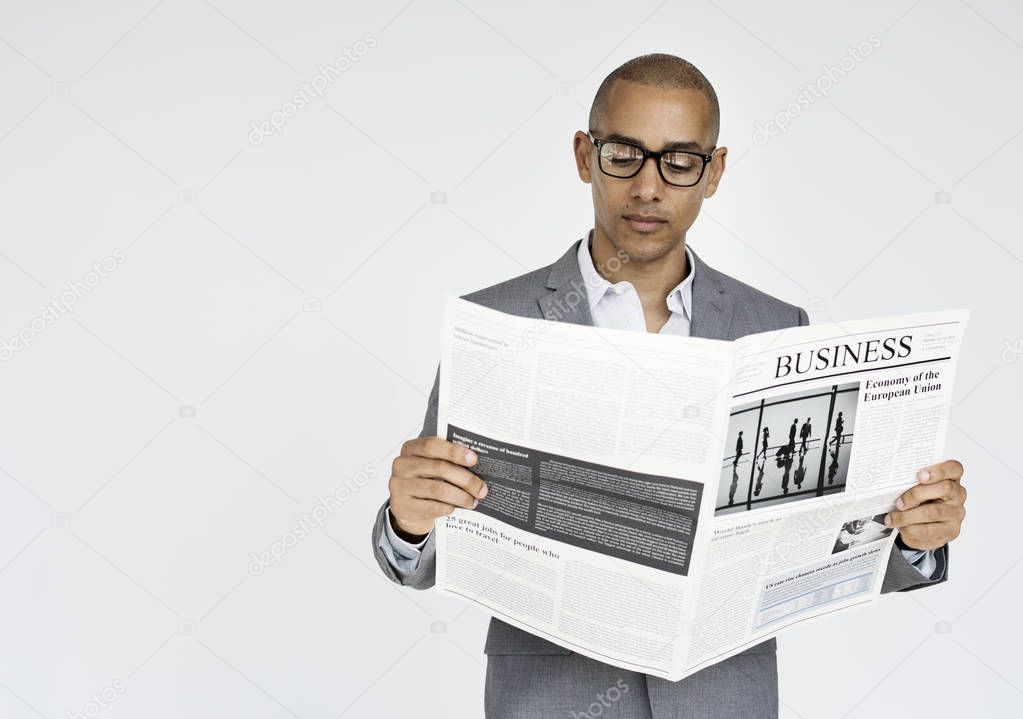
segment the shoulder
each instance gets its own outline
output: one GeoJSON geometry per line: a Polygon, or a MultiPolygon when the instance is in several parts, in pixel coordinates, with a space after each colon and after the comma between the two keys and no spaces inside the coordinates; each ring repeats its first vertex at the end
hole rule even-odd
{"type": "Polygon", "coordinates": [[[547,265],[500,282],[465,294],[461,298],[487,307],[516,315],[529,316],[538,313],[537,299],[550,291],[545,287],[553,265],[547,265]]]}
{"type": "Polygon", "coordinates": [[[728,295],[732,301],[734,313],[734,322],[739,325],[740,335],[809,324],[808,315],[802,307],[775,297],[749,284],[709,266],[704,263],[702,267],[708,278],[728,295]]]}

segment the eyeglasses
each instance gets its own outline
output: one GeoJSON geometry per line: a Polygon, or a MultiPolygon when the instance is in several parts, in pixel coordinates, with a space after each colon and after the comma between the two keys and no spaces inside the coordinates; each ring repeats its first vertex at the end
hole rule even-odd
{"type": "Polygon", "coordinates": [[[604,174],[618,178],[631,178],[638,174],[648,158],[655,158],[661,178],[668,184],[677,187],[689,187],[697,184],[702,178],[706,165],[712,158],[712,154],[676,150],[652,151],[634,144],[594,138],[588,131],[587,135],[598,150],[598,164],[604,174]]]}

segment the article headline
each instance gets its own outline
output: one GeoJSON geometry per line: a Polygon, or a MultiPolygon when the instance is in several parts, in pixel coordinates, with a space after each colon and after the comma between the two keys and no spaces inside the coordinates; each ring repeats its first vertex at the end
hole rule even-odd
{"type": "Polygon", "coordinates": [[[798,351],[794,354],[777,356],[777,361],[775,378],[780,379],[793,373],[797,375],[811,372],[844,367],[850,364],[864,364],[905,358],[912,353],[912,335],[897,337],[876,338],[854,344],[843,344],[798,351]]]}

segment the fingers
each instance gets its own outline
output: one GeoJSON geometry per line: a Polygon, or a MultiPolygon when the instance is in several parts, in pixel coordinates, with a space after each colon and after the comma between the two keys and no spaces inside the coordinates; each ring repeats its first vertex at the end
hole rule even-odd
{"type": "Polygon", "coordinates": [[[478,458],[475,453],[460,445],[435,437],[426,437],[407,441],[403,445],[400,455],[393,460],[389,486],[392,514],[403,529],[411,534],[421,535],[430,532],[436,518],[450,514],[456,508],[474,509],[488,493],[487,485],[475,474],[465,467],[476,465],[478,458]]]}
{"type": "Polygon", "coordinates": [[[965,516],[965,508],[960,504],[955,504],[947,502],[935,501],[937,502],[927,502],[911,509],[888,512],[885,519],[885,526],[889,527],[904,528],[914,525],[920,524],[950,522],[960,524],[965,516]]]}
{"type": "Polygon", "coordinates": [[[401,455],[396,459],[391,471],[395,474],[405,474],[444,480],[464,490],[477,499],[485,498],[488,491],[486,484],[475,474],[463,467],[474,466],[479,459],[475,453],[463,446],[435,437],[426,437],[408,441],[403,445],[401,455]]]}
{"type": "Polygon", "coordinates": [[[405,456],[416,456],[446,460],[450,462],[464,466],[472,466],[477,460],[475,453],[465,447],[437,437],[424,437],[407,441],[403,444],[401,454],[405,456]]]}
{"type": "Polygon", "coordinates": [[[900,531],[903,543],[907,546],[915,549],[926,550],[935,549],[944,545],[958,537],[961,528],[959,524],[947,522],[929,523],[912,525],[900,531]]]}
{"type": "MultiPolygon", "coordinates": [[[[436,483],[439,479],[441,484],[446,483],[452,485],[463,493],[470,495],[472,500],[483,499],[488,493],[487,485],[475,474],[447,460],[427,458],[418,456],[398,456],[392,464],[392,477],[414,480],[427,480],[436,483]]],[[[421,491],[414,491],[412,495],[426,497],[421,491]]],[[[413,482],[417,487],[423,482],[413,482]]],[[[475,506],[471,501],[467,506],[475,506]]]]}
{"type": "Polygon", "coordinates": [[[431,499],[466,508],[473,509],[478,503],[480,495],[485,496],[485,486],[479,479],[466,470],[443,460],[399,457],[394,461],[390,486],[392,497],[396,494],[419,499],[431,499]]]}
{"type": "Polygon", "coordinates": [[[415,500],[417,514],[422,517],[427,519],[432,526],[433,520],[439,517],[445,516],[452,513],[456,507],[450,504],[435,500],[423,499],[415,500]]]}
{"type": "Polygon", "coordinates": [[[906,545],[918,549],[935,549],[958,537],[965,514],[966,489],[961,484],[964,468],[958,460],[951,459],[920,469],[917,474],[918,484],[905,492],[896,501],[896,509],[885,516],[885,526],[898,528],[906,545]]]}
{"type": "Polygon", "coordinates": [[[916,485],[902,494],[896,501],[896,507],[900,510],[912,509],[926,502],[938,500],[950,502],[956,504],[964,504],[966,491],[958,482],[951,480],[944,480],[916,485]]]}
{"type": "Polygon", "coordinates": [[[923,468],[917,472],[917,478],[920,483],[932,483],[944,480],[953,480],[957,481],[961,479],[964,471],[963,465],[959,461],[954,459],[950,459],[940,463],[923,468]]]}
{"type": "Polygon", "coordinates": [[[463,489],[448,482],[429,478],[421,478],[409,486],[409,496],[417,499],[434,500],[458,507],[469,509],[474,509],[478,504],[478,498],[463,489]]]}

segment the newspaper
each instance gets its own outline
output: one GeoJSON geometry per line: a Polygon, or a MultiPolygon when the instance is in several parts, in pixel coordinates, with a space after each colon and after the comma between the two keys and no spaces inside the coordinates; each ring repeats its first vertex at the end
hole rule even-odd
{"type": "Polygon", "coordinates": [[[472,448],[479,457],[474,469],[490,490],[475,510],[458,509],[436,521],[438,590],[472,601],[501,620],[594,659],[675,681],[773,636],[791,624],[876,599],[896,535],[882,523],[898,495],[914,484],[916,469],[941,460],[959,347],[969,312],[962,310],[790,328],[725,341],[603,328],[517,317],[450,296],[446,305],[440,374],[437,435],[472,448]]]}

